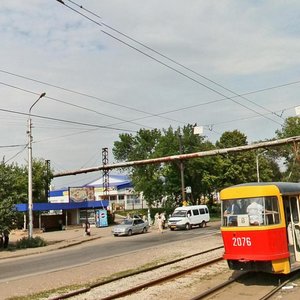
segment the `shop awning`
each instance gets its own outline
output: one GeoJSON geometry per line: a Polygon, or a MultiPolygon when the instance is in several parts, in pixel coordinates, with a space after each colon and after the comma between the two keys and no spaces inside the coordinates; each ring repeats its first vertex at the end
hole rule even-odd
{"type": "MultiPolygon", "coordinates": [[[[90,209],[97,208],[105,208],[109,205],[109,201],[107,200],[103,200],[99,201],[88,201],[80,202],[60,203],[33,203],[33,211],[41,211],[60,210],[83,209],[86,208],[90,209]]],[[[16,204],[15,206],[18,212],[26,212],[28,209],[28,204],[22,204],[16,204]]]]}

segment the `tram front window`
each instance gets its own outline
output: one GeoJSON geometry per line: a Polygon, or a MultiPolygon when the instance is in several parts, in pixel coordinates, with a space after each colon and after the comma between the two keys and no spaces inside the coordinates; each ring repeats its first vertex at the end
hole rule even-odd
{"type": "Polygon", "coordinates": [[[278,201],[276,197],[269,196],[271,197],[241,198],[243,199],[226,200],[222,201],[222,225],[225,226],[260,226],[277,224],[280,222],[279,215],[278,201]]]}

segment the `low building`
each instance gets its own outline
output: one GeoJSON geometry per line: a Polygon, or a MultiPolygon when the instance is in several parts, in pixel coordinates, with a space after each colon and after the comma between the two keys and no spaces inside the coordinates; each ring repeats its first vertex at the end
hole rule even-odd
{"type": "MultiPolygon", "coordinates": [[[[59,203],[33,203],[33,207],[32,209],[34,214],[33,221],[33,227],[36,228],[47,231],[50,230],[61,230],[65,228],[70,225],[77,225],[89,222],[89,223],[100,227],[102,226],[107,226],[107,214],[108,200],[103,200],[101,201],[94,201],[59,203]],[[101,212],[105,212],[105,222],[98,216],[102,216],[101,212]],[[79,217],[84,214],[84,219],[79,217]],[[90,217],[89,213],[93,212],[90,217]]],[[[28,204],[22,204],[17,204],[16,207],[17,211],[24,212],[24,224],[23,228],[26,229],[28,221],[25,213],[28,212],[28,204]]]]}
{"type": "MultiPolygon", "coordinates": [[[[106,223],[101,218],[102,214],[108,215],[113,212],[146,208],[148,208],[145,201],[142,196],[136,194],[131,181],[129,177],[125,175],[110,175],[109,180],[109,188],[105,192],[103,186],[103,179],[101,178],[80,186],[63,188],[58,190],[52,190],[49,192],[48,203],[33,203],[33,210],[34,214],[33,223],[33,227],[47,230],[54,229],[61,229],[71,225],[81,225],[87,223],[96,226],[101,226],[106,223]]],[[[24,212],[28,212],[28,204],[16,204],[17,211],[24,212]]],[[[27,228],[27,216],[24,214],[24,228],[27,228]]]]}
{"type": "MultiPolygon", "coordinates": [[[[69,187],[57,190],[50,191],[49,200],[50,203],[67,203],[77,200],[70,194],[81,194],[80,190],[82,190],[91,188],[92,192],[91,193],[92,195],[90,200],[100,201],[104,200],[108,200],[108,209],[112,211],[137,209],[148,208],[146,202],[141,195],[135,193],[134,188],[131,181],[129,177],[125,175],[109,175],[109,186],[108,191],[104,191],[103,182],[103,178],[100,178],[93,181],[85,184],[81,186],[73,187],[69,187]]],[[[80,220],[84,218],[84,216],[80,216],[80,220]]],[[[86,201],[82,199],[78,201],[86,201]]]]}

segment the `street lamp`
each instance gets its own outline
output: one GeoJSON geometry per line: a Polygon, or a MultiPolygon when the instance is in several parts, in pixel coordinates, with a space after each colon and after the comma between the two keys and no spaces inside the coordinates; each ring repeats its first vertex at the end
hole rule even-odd
{"type": "Polygon", "coordinates": [[[46,93],[42,93],[39,97],[33,104],[30,108],[29,110],[28,127],[28,132],[27,130],[28,136],[28,217],[29,221],[28,228],[28,237],[31,238],[33,237],[33,211],[32,190],[32,130],[31,115],[31,111],[34,106],[40,99],[46,95],[46,93]]]}
{"type": "Polygon", "coordinates": [[[260,153],[257,153],[256,158],[256,164],[257,178],[257,182],[260,182],[259,166],[259,156],[265,153],[266,152],[268,151],[266,150],[260,153]]]}

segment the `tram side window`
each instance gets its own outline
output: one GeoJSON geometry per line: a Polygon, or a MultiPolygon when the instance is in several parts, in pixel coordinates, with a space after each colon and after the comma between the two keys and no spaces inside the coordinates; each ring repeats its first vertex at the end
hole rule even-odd
{"type": "Polygon", "coordinates": [[[264,225],[270,225],[277,224],[280,222],[279,213],[278,202],[277,197],[265,197],[264,205],[265,207],[263,214],[264,216],[264,225]]]}
{"type": "Polygon", "coordinates": [[[297,206],[297,199],[294,197],[292,197],[291,200],[291,208],[293,220],[294,222],[298,223],[299,221],[298,211],[297,206]]]}

